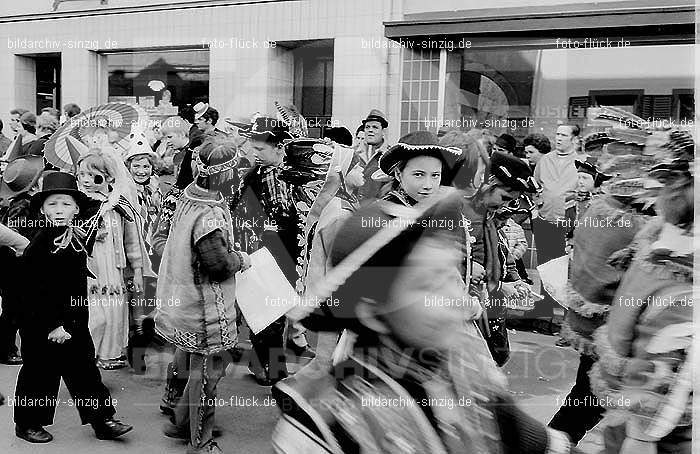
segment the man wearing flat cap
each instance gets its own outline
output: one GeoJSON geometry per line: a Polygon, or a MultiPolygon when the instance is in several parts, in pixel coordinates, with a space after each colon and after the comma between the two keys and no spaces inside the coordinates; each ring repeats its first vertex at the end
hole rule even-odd
{"type": "Polygon", "coordinates": [[[388,122],[382,112],[377,109],[372,109],[367,116],[362,122],[365,134],[365,139],[358,149],[358,155],[364,168],[364,174],[365,184],[359,191],[358,198],[363,205],[368,203],[379,197],[381,188],[388,182],[391,181],[391,177],[384,175],[379,169],[379,161],[383,154],[388,150],[389,146],[385,138],[385,131],[388,126],[388,122]]]}

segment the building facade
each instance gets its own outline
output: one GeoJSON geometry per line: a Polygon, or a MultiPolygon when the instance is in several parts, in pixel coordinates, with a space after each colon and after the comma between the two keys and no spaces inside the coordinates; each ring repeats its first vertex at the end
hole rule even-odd
{"type": "Polygon", "coordinates": [[[354,131],[371,107],[385,111],[390,121],[389,136],[391,141],[412,130],[446,127],[483,127],[520,136],[537,131],[551,134],[558,121],[586,122],[585,113],[589,106],[616,105],[644,117],[686,123],[694,118],[694,3],[688,0],[601,1],[585,3],[563,0],[494,0],[487,5],[473,0],[224,0],[167,2],[163,0],[28,0],[4,4],[0,16],[0,84],[0,118],[6,117],[12,107],[23,107],[32,110],[74,102],[84,107],[115,100],[137,103],[163,117],[174,113],[184,105],[207,100],[225,116],[240,120],[255,112],[272,113],[274,101],[296,104],[311,123],[313,134],[320,134],[325,125],[343,125],[354,131]]]}

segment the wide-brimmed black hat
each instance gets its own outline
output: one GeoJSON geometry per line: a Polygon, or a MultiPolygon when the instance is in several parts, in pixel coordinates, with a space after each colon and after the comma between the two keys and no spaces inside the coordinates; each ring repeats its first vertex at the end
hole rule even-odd
{"type": "Polygon", "coordinates": [[[368,121],[376,121],[382,125],[382,129],[388,127],[388,122],[384,114],[380,110],[376,109],[372,109],[367,116],[362,122],[363,127],[368,121]]]}
{"type": "Polygon", "coordinates": [[[385,174],[389,175],[399,163],[420,156],[431,156],[440,160],[447,169],[452,169],[462,154],[462,149],[455,147],[446,147],[438,145],[438,139],[432,132],[426,131],[416,131],[406,135],[400,139],[399,143],[391,147],[381,157],[379,163],[379,167],[385,174]]]}
{"type": "Polygon", "coordinates": [[[499,146],[511,154],[515,154],[516,149],[517,145],[517,141],[512,135],[508,134],[501,134],[496,140],[495,145],[499,146]]]}
{"type": "Polygon", "coordinates": [[[612,175],[607,174],[600,171],[597,166],[597,159],[593,157],[589,156],[583,161],[579,160],[575,160],[575,165],[578,172],[587,173],[593,177],[595,187],[599,187],[602,183],[612,178],[612,175]]]}
{"type": "Polygon", "coordinates": [[[533,193],[540,190],[540,186],[534,178],[530,166],[521,159],[509,154],[501,152],[494,152],[491,157],[490,162],[490,173],[495,177],[503,184],[512,190],[533,193]]]}
{"type": "Polygon", "coordinates": [[[44,161],[42,156],[29,155],[17,158],[9,162],[2,176],[2,182],[0,186],[0,199],[4,200],[9,199],[29,190],[34,186],[40,177],[45,166],[44,161]]]}
{"type": "Polygon", "coordinates": [[[31,204],[37,209],[41,206],[48,196],[55,194],[66,194],[72,196],[75,200],[79,207],[83,207],[87,201],[87,196],[78,189],[76,177],[68,172],[54,171],[49,171],[44,174],[41,190],[32,196],[31,204]]]}
{"type": "Polygon", "coordinates": [[[267,139],[271,137],[275,138],[277,142],[281,142],[284,140],[290,140],[294,138],[290,133],[287,125],[281,120],[271,117],[256,117],[249,127],[239,129],[239,135],[254,140],[266,141],[267,139]]]}

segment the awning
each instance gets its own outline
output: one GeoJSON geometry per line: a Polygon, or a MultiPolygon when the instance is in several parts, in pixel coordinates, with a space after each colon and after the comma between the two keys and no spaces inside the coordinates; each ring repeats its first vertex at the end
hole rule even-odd
{"type": "Polygon", "coordinates": [[[622,39],[632,45],[677,44],[691,44],[695,42],[695,3],[688,0],[639,0],[627,1],[479,9],[406,14],[403,20],[384,22],[386,37],[393,40],[427,38],[453,40],[469,39],[475,47],[498,47],[509,46],[547,48],[561,47],[562,40],[577,40],[582,44],[584,39],[616,41],[622,39]]]}

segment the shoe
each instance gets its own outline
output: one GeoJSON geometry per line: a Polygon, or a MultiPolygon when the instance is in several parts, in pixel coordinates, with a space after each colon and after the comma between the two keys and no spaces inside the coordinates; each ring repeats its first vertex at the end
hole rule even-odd
{"type": "Polygon", "coordinates": [[[163,428],[163,433],[167,438],[183,440],[188,441],[191,439],[191,436],[189,428],[184,428],[176,425],[172,423],[167,423],[163,428]]]}
{"type": "Polygon", "coordinates": [[[223,452],[216,443],[212,441],[205,446],[200,448],[195,448],[190,445],[185,453],[189,454],[223,454],[223,452]]]}
{"type": "Polygon", "coordinates": [[[47,443],[52,441],[53,437],[50,433],[40,426],[36,428],[27,428],[23,429],[16,425],[15,430],[16,436],[25,440],[31,443],[47,443]]]}
{"type": "Polygon", "coordinates": [[[287,343],[287,348],[293,352],[297,357],[302,358],[314,359],[317,353],[308,345],[304,346],[300,346],[296,345],[292,340],[287,343]]]}
{"type": "Polygon", "coordinates": [[[124,424],[119,421],[111,418],[98,422],[91,423],[97,438],[101,440],[113,440],[125,434],[133,429],[133,426],[124,424]]]}
{"type": "Polygon", "coordinates": [[[174,416],[174,412],[173,408],[170,407],[163,404],[161,404],[159,408],[162,414],[163,414],[170,417],[170,416],[174,416]]]}
{"type": "Polygon", "coordinates": [[[270,374],[269,365],[264,365],[261,374],[253,374],[255,380],[258,385],[266,387],[272,386],[281,380],[288,377],[288,373],[283,370],[277,372],[277,377],[271,379],[270,374]]]}
{"type": "Polygon", "coordinates": [[[567,340],[563,338],[559,338],[555,344],[555,346],[560,347],[568,347],[572,345],[567,341],[567,340]]]}
{"type": "Polygon", "coordinates": [[[24,362],[23,361],[20,355],[16,354],[12,354],[2,360],[0,360],[0,364],[11,365],[20,365],[24,362]]]}

